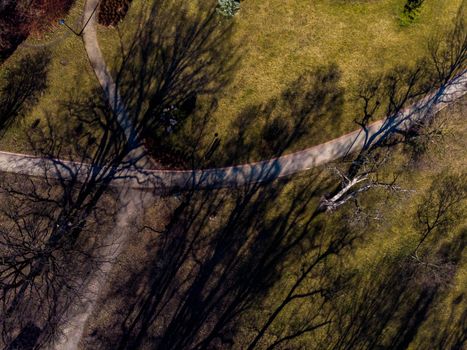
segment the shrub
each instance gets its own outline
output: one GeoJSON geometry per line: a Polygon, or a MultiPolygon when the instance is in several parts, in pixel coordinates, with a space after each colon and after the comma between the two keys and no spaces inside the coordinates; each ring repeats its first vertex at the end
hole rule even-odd
{"type": "Polygon", "coordinates": [[[407,25],[413,22],[418,16],[420,12],[421,7],[424,1],[425,0],[407,0],[400,18],[401,20],[402,25],[407,25]]]}
{"type": "Polygon", "coordinates": [[[103,0],[100,5],[99,10],[98,20],[99,24],[106,26],[116,26],[119,22],[123,20],[127,13],[131,4],[132,0],[103,0]]]}
{"type": "Polygon", "coordinates": [[[218,0],[218,5],[217,9],[218,13],[226,17],[232,17],[239,11],[240,7],[240,2],[236,0],[218,0]]]}

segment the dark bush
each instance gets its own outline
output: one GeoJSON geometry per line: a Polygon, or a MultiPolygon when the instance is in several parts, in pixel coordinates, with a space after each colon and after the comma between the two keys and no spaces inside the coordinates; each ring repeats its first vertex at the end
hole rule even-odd
{"type": "Polygon", "coordinates": [[[50,28],[50,26],[67,13],[73,4],[75,0],[5,0],[0,3],[0,63],[7,59],[16,49],[30,34],[39,35],[50,28]]]}
{"type": "Polygon", "coordinates": [[[402,13],[401,18],[402,24],[408,24],[414,21],[419,14],[420,10],[421,7],[424,1],[425,0],[407,0],[402,13]]]}
{"type": "Polygon", "coordinates": [[[130,3],[131,5],[132,0],[103,0],[101,4],[100,4],[98,20],[99,24],[106,26],[116,26],[119,22],[123,20],[125,16],[129,9],[130,3]]]}

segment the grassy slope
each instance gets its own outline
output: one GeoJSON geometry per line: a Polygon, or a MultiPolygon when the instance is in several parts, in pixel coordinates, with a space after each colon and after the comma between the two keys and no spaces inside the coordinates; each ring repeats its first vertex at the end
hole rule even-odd
{"type": "MultiPolygon", "coordinates": [[[[25,135],[28,131],[30,126],[36,118],[44,119],[46,115],[51,115],[58,110],[60,102],[65,101],[69,97],[78,97],[97,85],[97,81],[91,68],[81,39],[70,33],[66,28],[56,25],[52,31],[39,38],[30,37],[25,44],[19,47],[11,58],[0,67],[0,74],[6,68],[12,65],[27,54],[32,54],[41,48],[26,47],[27,44],[39,45],[48,43],[62,37],[57,43],[49,46],[45,45],[51,52],[51,61],[48,76],[48,88],[36,106],[23,118],[19,119],[0,141],[0,149],[8,151],[25,152],[29,151],[25,135]]],[[[84,0],[78,0],[66,18],[67,23],[74,28],[81,28],[81,17],[84,0]]],[[[41,125],[46,124],[41,121],[41,125]]]]}
{"type": "MultiPolygon", "coordinates": [[[[401,26],[399,16],[405,0],[364,1],[302,0],[283,1],[279,0],[250,0],[242,3],[242,9],[235,18],[235,32],[233,40],[240,49],[242,56],[233,81],[219,97],[219,107],[214,117],[212,134],[216,132],[225,137],[229,134],[230,125],[240,112],[248,106],[264,103],[277,96],[305,71],[333,62],[338,64],[342,72],[342,84],[347,92],[346,97],[351,98],[356,89],[359,81],[370,73],[381,73],[398,65],[413,63],[425,53],[427,39],[451,23],[462,0],[445,1],[437,0],[426,2],[418,20],[410,26],[401,26]]],[[[348,104],[341,124],[325,130],[312,140],[307,140],[294,146],[295,150],[316,144],[355,128],[348,104]]],[[[109,65],[113,65],[118,39],[116,29],[100,28],[100,42],[109,65]]],[[[141,1],[136,0],[121,27],[123,33],[128,32],[134,24],[141,1]]]]}
{"type": "MultiPolygon", "coordinates": [[[[417,23],[403,28],[398,19],[404,0],[365,1],[344,1],[322,0],[312,2],[305,0],[282,1],[278,0],[250,0],[243,3],[241,11],[235,19],[235,31],[234,40],[242,49],[242,59],[232,83],[220,97],[219,109],[214,117],[215,121],[212,133],[219,132],[221,137],[228,135],[231,123],[242,109],[250,105],[260,104],[277,95],[304,71],[331,62],[337,63],[343,72],[342,82],[347,91],[347,98],[353,94],[360,78],[365,77],[368,72],[380,72],[400,64],[412,62],[423,54],[427,38],[451,22],[462,0],[445,1],[437,0],[426,2],[417,23]]],[[[44,115],[45,111],[56,109],[59,101],[67,97],[67,92],[75,96],[97,84],[89,65],[81,40],[69,34],[64,40],[51,47],[53,57],[49,75],[50,87],[37,106],[25,118],[25,127],[17,126],[10,130],[0,143],[2,150],[23,151],[27,150],[22,130],[27,128],[33,120],[44,115]],[[61,59],[69,63],[65,66],[60,64],[61,59]]],[[[352,116],[346,108],[343,122],[321,132],[312,140],[308,139],[294,146],[300,148],[319,143],[354,128],[352,116]]],[[[99,27],[99,41],[109,66],[114,64],[118,49],[118,37],[116,29],[99,27]]],[[[135,25],[134,18],[142,1],[135,0],[125,21],[121,26],[123,33],[135,25]]],[[[67,19],[67,23],[77,23],[85,0],[79,0],[75,5],[67,19]]],[[[62,35],[67,29],[60,27],[49,33],[42,39],[29,39],[28,42],[37,43],[46,42],[62,35]]],[[[22,46],[0,69],[6,66],[33,49],[22,46]]]]}
{"type": "MultiPolygon", "coordinates": [[[[444,140],[438,143],[432,143],[429,150],[414,167],[405,168],[407,154],[398,151],[384,172],[388,174],[399,173],[398,184],[402,189],[409,191],[395,194],[388,198],[383,194],[375,194],[369,193],[362,197],[360,203],[370,213],[380,212],[382,217],[362,226],[363,239],[358,242],[349,253],[341,255],[341,259],[346,272],[355,271],[362,275],[373,272],[380,262],[387,261],[386,258],[399,258],[408,254],[415,248],[420,238],[413,225],[417,208],[436,176],[444,171],[451,173],[459,173],[466,170],[467,145],[465,116],[467,105],[467,98],[463,97],[459,102],[440,113],[439,118],[447,118],[448,122],[444,140]]],[[[467,279],[467,251],[465,248],[453,281],[431,306],[425,322],[411,345],[410,349],[419,349],[416,344],[433,335],[434,327],[442,327],[449,324],[450,308],[453,299],[460,295],[466,293],[467,279]]],[[[467,227],[467,221],[465,220],[453,228],[444,237],[436,236],[434,247],[441,242],[448,242],[456,235],[467,227]]],[[[271,290],[269,298],[275,299],[276,293],[280,293],[281,286],[290,283],[287,276],[282,276],[276,287],[271,290]]],[[[335,225],[335,216],[329,215],[326,221],[331,230],[335,225]]],[[[320,337],[320,331],[303,340],[315,343],[314,335],[320,337]]],[[[466,302],[464,297],[457,311],[465,309],[466,302]]],[[[305,303],[300,310],[306,313],[306,307],[311,307],[305,303]]],[[[287,203],[287,197],[283,197],[278,200],[287,203]]],[[[281,328],[287,326],[279,323],[276,327],[281,328]]],[[[292,313],[297,311],[292,308],[292,313]]],[[[459,317],[460,313],[454,316],[459,317]]]]}

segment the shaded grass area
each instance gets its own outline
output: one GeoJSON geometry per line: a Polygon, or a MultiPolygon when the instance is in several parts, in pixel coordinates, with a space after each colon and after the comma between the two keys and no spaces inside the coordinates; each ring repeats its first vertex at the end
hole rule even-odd
{"type": "Polygon", "coordinates": [[[54,230],[66,213],[66,205],[62,204],[65,197],[70,199],[69,203],[76,203],[75,198],[85,192],[87,196],[95,196],[93,189],[85,190],[81,187],[65,184],[59,180],[44,179],[9,173],[1,173],[0,210],[1,233],[0,244],[0,252],[3,257],[13,255],[17,257],[28,255],[27,265],[15,261],[10,264],[2,258],[2,272],[1,276],[4,286],[13,279],[18,283],[37,283],[34,288],[26,288],[11,295],[4,290],[2,296],[2,338],[0,342],[2,349],[51,348],[50,341],[57,338],[56,326],[63,318],[72,303],[78,309],[82,306],[81,302],[85,300],[76,287],[87,280],[90,273],[94,273],[102,263],[99,250],[109,244],[100,239],[105,237],[99,232],[111,230],[116,218],[115,210],[118,204],[115,191],[109,190],[99,195],[100,204],[94,205],[91,214],[80,220],[82,224],[73,238],[68,237],[63,231],[57,234],[54,230]],[[54,268],[46,271],[47,278],[40,278],[42,272],[34,273],[34,267],[45,254],[54,268]],[[10,268],[22,276],[15,277],[11,274],[6,273],[10,268]],[[52,245],[53,249],[42,249],[52,245]],[[22,232],[28,232],[26,239],[22,232]],[[75,249],[68,248],[75,243],[75,249]],[[46,218],[43,214],[45,210],[48,214],[46,218]],[[41,248],[43,253],[36,254],[41,248]],[[15,213],[14,219],[9,213],[15,213]]]}
{"type": "MultiPolygon", "coordinates": [[[[308,348],[307,344],[326,343],[330,341],[329,332],[342,336],[341,342],[332,342],[329,348],[337,349],[362,348],[373,348],[378,344],[384,344],[383,348],[395,348],[404,344],[404,348],[443,348],[461,349],[465,339],[462,334],[465,327],[465,311],[467,286],[465,239],[467,204],[465,198],[458,208],[464,217],[448,228],[438,231],[425,245],[424,255],[443,256],[449,268],[454,264],[454,271],[444,271],[440,261],[429,261],[420,269],[412,254],[420,239],[416,224],[418,207],[425,201],[427,196],[441,187],[441,178],[447,174],[458,176],[465,173],[467,142],[464,136],[467,130],[464,120],[467,106],[467,98],[464,97],[455,104],[440,112],[437,118],[445,120],[444,137],[430,144],[430,148],[415,162],[407,162],[407,149],[397,148],[394,159],[381,170],[390,177],[396,174],[401,191],[389,194],[367,193],[358,202],[364,215],[354,215],[358,212],[352,203],[340,213],[329,215],[325,221],[329,231],[336,230],[343,225],[359,232],[359,237],[352,249],[345,252],[331,263],[330,272],[334,277],[351,275],[355,282],[346,288],[334,305],[334,310],[353,317],[354,327],[342,323],[335,328],[323,329],[310,336],[305,336],[293,346],[308,348]]],[[[291,282],[284,276],[276,289],[272,289],[262,308],[272,305],[281,288],[286,288],[291,282]]],[[[314,306],[305,304],[289,310],[284,319],[294,319],[297,314],[310,312],[314,306]]],[[[276,329],[288,328],[286,321],[276,325],[276,329]]]]}
{"type": "MultiPolygon", "coordinates": [[[[219,105],[205,129],[204,145],[198,151],[202,155],[212,142],[214,135],[218,132],[221,142],[219,150],[214,154],[212,165],[256,160],[269,155],[263,144],[257,144],[254,139],[249,146],[255,148],[247,157],[232,158],[228,149],[232,141],[232,136],[239,128],[248,129],[252,135],[259,134],[270,115],[264,113],[290,86],[300,84],[301,79],[320,70],[324,66],[334,64],[339,71],[339,80],[335,87],[341,96],[335,107],[340,109],[339,116],[330,121],[326,119],[311,122],[309,134],[290,144],[288,152],[315,145],[355,129],[353,97],[361,81],[370,75],[385,72],[399,65],[412,64],[418,58],[424,55],[428,38],[451,23],[462,0],[455,0],[448,3],[438,0],[427,2],[422,7],[419,20],[410,26],[402,27],[398,18],[403,8],[404,0],[366,1],[337,1],[323,0],[312,2],[301,0],[283,2],[276,0],[261,1],[252,0],[242,3],[242,10],[233,20],[234,27],[233,46],[239,49],[241,58],[236,67],[235,75],[229,85],[214,96],[204,96],[204,100],[218,99],[219,105]]],[[[44,92],[36,106],[28,112],[23,120],[14,125],[0,143],[2,149],[13,151],[27,151],[25,134],[31,124],[58,109],[61,101],[84,95],[97,85],[80,39],[67,32],[65,27],[57,27],[39,39],[30,39],[2,66],[1,71],[13,65],[25,55],[39,49],[30,46],[56,42],[48,47],[52,57],[48,72],[48,89],[44,92]]],[[[109,66],[114,68],[119,66],[119,32],[125,40],[139,23],[139,11],[145,2],[134,0],[124,21],[116,28],[99,27],[99,41],[109,66]]],[[[293,122],[292,110],[285,109],[277,113],[275,129],[283,129],[293,122]]],[[[68,24],[79,23],[83,2],[78,0],[67,19],[68,24]]],[[[203,123],[195,118],[181,134],[182,140],[192,128],[203,123]]]]}
{"type": "MultiPolygon", "coordinates": [[[[257,116],[252,115],[245,128],[259,132],[267,116],[261,113],[261,109],[267,109],[273,100],[282,98],[282,94],[309,72],[315,72],[324,66],[334,64],[340,72],[338,89],[343,89],[343,102],[341,116],[335,122],[311,124],[310,136],[293,143],[287,150],[294,151],[320,143],[355,129],[355,95],[362,81],[404,65],[411,65],[427,54],[427,43],[430,38],[448,28],[455,17],[462,0],[456,0],[448,3],[438,0],[427,2],[422,7],[419,20],[409,26],[402,26],[399,19],[405,0],[366,1],[308,1],[251,0],[242,3],[242,9],[233,20],[234,27],[233,44],[238,50],[239,60],[232,80],[228,86],[214,96],[204,96],[207,101],[215,97],[218,101],[218,108],[212,115],[206,132],[205,147],[209,145],[216,132],[222,140],[220,152],[228,152],[226,143],[242,124],[243,116],[256,109],[257,116]]],[[[108,64],[115,69],[119,64],[118,54],[119,32],[122,36],[125,47],[125,40],[139,22],[139,12],[144,2],[134,1],[127,16],[117,29],[100,28],[99,39],[108,64]]],[[[286,120],[282,124],[288,124],[294,117],[283,111],[281,118],[286,120]]],[[[258,160],[263,155],[258,152],[247,160],[258,160]]],[[[227,160],[236,163],[246,159],[227,160]]],[[[203,124],[195,119],[193,124],[203,124]]],[[[257,145],[258,150],[264,146],[257,145]]]]}
{"type": "MultiPolygon", "coordinates": [[[[256,292],[252,304],[245,303],[245,311],[234,326],[221,331],[215,348],[245,349],[263,321],[269,316],[300,274],[300,267],[314,260],[313,252],[326,244],[330,237],[355,232],[356,238],[347,248],[331,258],[302,284],[296,295],[318,288],[329,288],[329,294],[299,298],[281,313],[256,348],[264,349],[286,331],[300,330],[300,322],[318,313],[317,322],[325,315],[331,315],[332,322],[329,326],[301,334],[277,349],[347,349],[359,345],[364,349],[383,348],[455,348],[456,342],[461,341],[465,304],[466,283],[464,241],[465,221],[459,222],[448,231],[438,233],[426,246],[427,250],[447,255],[448,262],[455,264],[454,277],[444,276],[446,283],[432,285],[423,267],[413,265],[411,254],[420,236],[413,224],[417,208],[442,172],[459,173],[465,168],[466,142],[462,137],[466,130],[464,120],[466,97],[457,104],[443,111],[438,117],[448,120],[445,138],[432,147],[415,162],[407,164],[407,149],[397,148],[395,156],[382,170],[382,176],[399,175],[398,184],[404,191],[389,194],[384,192],[369,193],[358,200],[366,215],[357,215],[353,202],[336,212],[332,212],[310,225],[307,237],[269,272],[270,276],[257,286],[253,280],[249,287],[256,292]],[[344,334],[348,326],[351,338],[344,334]],[[345,288],[341,288],[338,282],[343,280],[345,288]],[[330,297],[332,302],[324,302],[330,297]]],[[[286,226],[289,233],[307,226],[307,216],[329,187],[333,173],[324,167],[278,183],[268,185],[257,192],[246,203],[232,190],[193,194],[193,203],[180,206],[180,197],[172,197],[156,203],[145,213],[144,222],[135,228],[135,239],[130,240],[112,274],[108,289],[102,294],[82,340],[82,348],[177,348],[179,333],[170,339],[172,321],[179,332],[201,325],[199,338],[190,333],[186,345],[178,348],[190,348],[214,325],[237,288],[249,271],[235,263],[241,261],[253,268],[273,237],[278,238],[271,255],[282,248],[282,243],[276,235],[276,227],[286,226]],[[299,202],[300,192],[315,191],[303,213],[296,216],[288,211],[294,201],[299,202]],[[241,244],[256,239],[257,232],[263,232],[256,248],[241,244]],[[211,263],[216,267],[202,279],[203,268],[210,269],[211,263]],[[254,201],[256,196],[265,195],[270,201],[254,201]],[[215,300],[217,290],[221,290],[225,299],[215,300]],[[232,230],[219,235],[230,224],[232,230]],[[237,259],[230,260],[230,254],[238,254],[237,259]],[[237,272],[241,277],[232,284],[237,272]],[[185,212],[192,204],[194,210],[185,212]],[[167,302],[157,304],[159,298],[167,302]],[[168,336],[170,341],[161,346],[168,336]],[[236,250],[237,245],[246,248],[236,250]]],[[[248,194],[254,186],[239,190],[248,194]]],[[[293,239],[285,234],[286,243],[293,239]]],[[[239,298],[247,298],[247,292],[239,298]]]]}
{"type": "MultiPolygon", "coordinates": [[[[31,150],[28,144],[28,135],[31,131],[31,126],[43,127],[47,124],[46,117],[50,117],[58,126],[67,124],[66,115],[62,114],[62,103],[67,100],[73,99],[90,92],[94,88],[99,86],[90,65],[81,38],[71,33],[64,26],[52,25],[52,30],[45,33],[40,37],[29,37],[0,68],[1,85],[6,84],[7,72],[15,69],[24,58],[46,52],[50,57],[43,83],[47,86],[38,98],[37,102],[31,105],[18,116],[0,140],[0,149],[7,151],[20,152],[27,152],[31,150]],[[36,120],[40,120],[38,125],[36,120]]],[[[77,1],[65,19],[68,24],[75,28],[81,28],[81,18],[84,1],[77,1]]]]}

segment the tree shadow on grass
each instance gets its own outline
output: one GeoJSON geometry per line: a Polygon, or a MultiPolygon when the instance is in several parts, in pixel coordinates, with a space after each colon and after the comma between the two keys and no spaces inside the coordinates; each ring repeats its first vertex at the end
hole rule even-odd
{"type": "MultiPolygon", "coordinates": [[[[253,184],[237,190],[198,192],[182,195],[164,228],[147,227],[154,237],[147,244],[146,260],[127,267],[134,271],[115,282],[114,289],[101,299],[102,307],[95,310],[97,319],[110,310],[119,309],[118,314],[112,314],[112,323],[95,325],[86,339],[85,346],[100,349],[138,349],[148,346],[155,349],[196,349],[229,348],[235,343],[246,349],[253,342],[268,342],[269,325],[277,322],[267,310],[258,311],[257,322],[250,325],[259,329],[237,335],[245,330],[241,325],[241,318],[254,311],[268,295],[269,288],[278,281],[286,266],[294,266],[297,270],[284,288],[290,295],[277,294],[270,301],[278,316],[298,306],[293,303],[323,303],[335,293],[336,281],[327,280],[324,265],[326,260],[350,246],[356,234],[341,227],[334,232],[328,231],[323,223],[315,222],[312,209],[325,186],[316,174],[291,188],[287,181],[276,182],[264,187],[253,184]],[[283,206],[277,208],[277,199],[284,195],[291,201],[285,201],[283,206]]],[[[274,340],[280,344],[327,324],[320,307],[290,327],[276,329],[274,340]]]]}
{"type": "Polygon", "coordinates": [[[3,132],[16,121],[18,117],[23,115],[33,108],[38,101],[40,96],[47,89],[47,80],[48,66],[50,62],[50,52],[43,50],[36,53],[21,58],[16,64],[11,67],[7,68],[2,78],[3,82],[0,86],[0,129],[3,132]]]}
{"type": "Polygon", "coordinates": [[[343,299],[336,299],[334,314],[334,324],[329,327],[329,337],[321,348],[338,350],[363,349],[406,349],[410,347],[440,349],[461,349],[465,339],[465,314],[454,303],[447,319],[440,318],[439,322],[434,321],[439,317],[434,312],[445,298],[449,290],[460,261],[466,237],[465,231],[461,231],[453,240],[443,243],[437,248],[433,245],[427,262],[417,262],[413,257],[404,255],[383,259],[367,274],[363,274],[351,281],[350,289],[343,294],[343,299]],[[431,336],[427,338],[423,332],[428,330],[431,336]]]}
{"type": "Polygon", "coordinates": [[[276,157],[299,146],[306,139],[312,139],[317,135],[333,128],[339,128],[338,122],[341,117],[344,100],[344,91],[340,84],[340,71],[337,65],[329,64],[304,73],[277,97],[272,99],[264,104],[246,107],[232,123],[229,128],[229,134],[213,161],[218,164],[227,164],[254,161],[276,157]]]}
{"type": "Polygon", "coordinates": [[[155,159],[167,166],[181,166],[190,167],[193,160],[192,154],[198,154],[201,135],[205,130],[207,121],[217,106],[213,96],[218,95],[229,82],[235,70],[238,59],[238,50],[232,41],[232,22],[219,21],[215,1],[195,1],[188,3],[180,0],[172,1],[158,0],[144,7],[139,15],[139,25],[132,27],[135,31],[122,39],[121,53],[118,57],[114,76],[134,129],[140,140],[145,142],[150,152],[155,159]]]}

